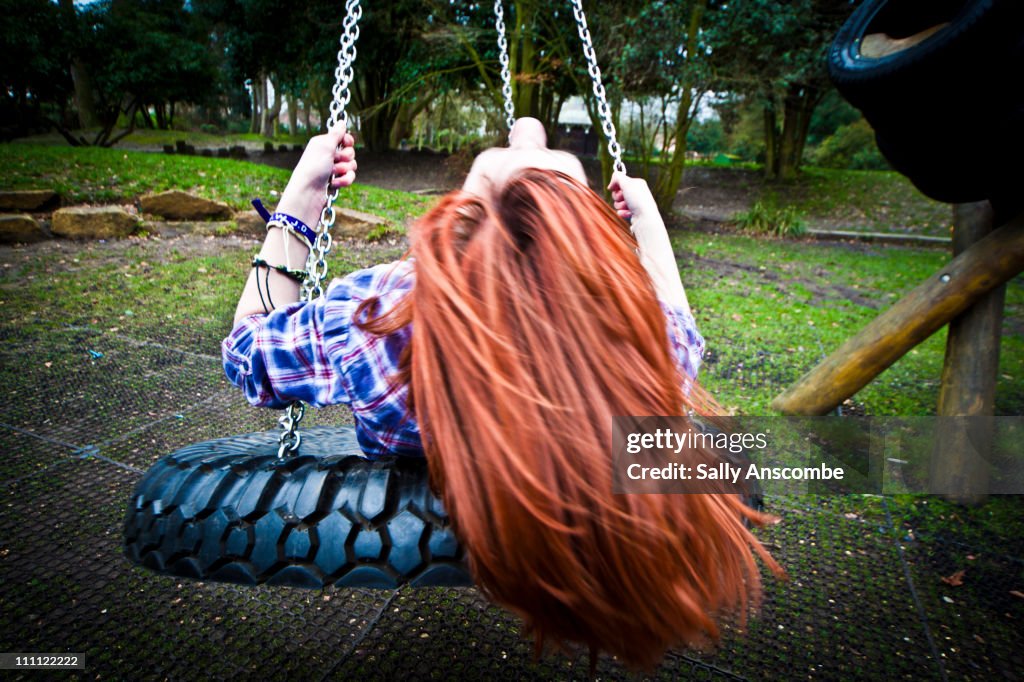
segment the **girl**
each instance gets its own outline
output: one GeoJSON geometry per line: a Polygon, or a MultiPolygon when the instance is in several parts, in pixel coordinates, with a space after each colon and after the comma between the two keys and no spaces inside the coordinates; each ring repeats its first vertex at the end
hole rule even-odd
{"type": "Polygon", "coordinates": [[[519,119],[511,132],[509,148],[487,150],[477,158],[462,189],[448,194],[413,227],[407,259],[355,272],[332,282],[323,299],[296,304],[298,285],[286,271],[304,262],[309,245],[304,234],[320,213],[324,185],[350,186],[356,170],[352,136],[337,131],[312,139],[289,182],[237,309],[234,329],[222,346],[226,372],[253,404],[278,408],[300,399],[316,406],[345,402],[352,410],[365,454],[426,456],[433,484],[440,490],[478,585],[489,598],[521,615],[540,647],[545,640],[581,642],[638,666],[653,666],[670,646],[717,636],[716,618],[729,610],[744,615],[761,590],[754,552],[778,568],[743,523],[766,521],[734,495],[612,495],[611,424],[614,415],[714,414],[716,405],[694,381],[703,351],[665,228],[645,182],[616,173],[610,185],[614,209],[588,188],[581,165],[573,156],[547,149],[542,125],[534,119],[519,119]]]}

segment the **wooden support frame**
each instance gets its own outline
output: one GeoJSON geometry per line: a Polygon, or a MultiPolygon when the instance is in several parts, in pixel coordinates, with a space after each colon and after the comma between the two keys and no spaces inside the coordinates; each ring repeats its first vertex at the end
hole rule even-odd
{"type": "Polygon", "coordinates": [[[1003,284],[1024,270],[1024,212],[968,248],[850,339],[812,370],[774,399],[771,406],[784,414],[814,416],[828,413],[862,388],[911,349],[973,305],[984,295],[1003,284]]]}
{"type": "MultiPolygon", "coordinates": [[[[971,307],[950,322],[938,406],[938,416],[943,417],[975,417],[967,420],[938,419],[936,443],[929,470],[929,489],[944,494],[956,502],[979,505],[987,495],[990,465],[985,456],[991,451],[992,434],[989,421],[977,417],[993,416],[995,409],[995,392],[998,373],[1001,333],[1006,288],[1003,284],[982,295],[971,307]]],[[[986,202],[954,205],[953,253],[958,256],[991,232],[993,217],[990,204],[986,202]]]]}

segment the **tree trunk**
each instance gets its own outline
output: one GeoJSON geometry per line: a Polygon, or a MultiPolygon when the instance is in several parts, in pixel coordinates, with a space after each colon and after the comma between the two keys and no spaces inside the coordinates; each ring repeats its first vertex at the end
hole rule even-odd
{"type": "MultiPolygon", "coordinates": [[[[663,215],[669,215],[677,193],[682,181],[685,165],[687,145],[687,133],[691,123],[694,105],[694,91],[698,84],[687,76],[680,85],[680,95],[676,111],[675,124],[672,137],[674,146],[668,163],[661,167],[653,192],[654,197],[663,215]]],[[[707,1],[695,3],[691,10],[686,35],[686,46],[687,54],[696,54],[699,48],[698,41],[700,25],[707,1]]],[[[704,96],[702,92],[697,94],[697,100],[704,96]]]]}
{"type": "Polygon", "coordinates": [[[164,111],[164,108],[162,104],[156,104],[154,107],[156,119],[156,127],[160,130],[167,130],[168,126],[164,111]]]}
{"type": "Polygon", "coordinates": [[[390,134],[390,143],[392,148],[398,148],[404,139],[407,143],[415,135],[414,124],[416,118],[422,111],[428,107],[433,97],[433,90],[426,92],[421,92],[413,102],[403,101],[399,107],[390,134]]]}
{"type": "Polygon", "coordinates": [[[549,133],[549,138],[556,134],[558,113],[555,106],[555,93],[553,88],[544,86],[539,88],[537,103],[536,117],[543,122],[545,128],[549,133]]]}
{"type": "MultiPolygon", "coordinates": [[[[96,102],[96,95],[91,76],[84,62],[76,57],[72,57],[69,67],[74,89],[74,96],[77,109],[79,124],[81,128],[94,128],[102,125],[96,102]]],[[[74,0],[60,0],[60,8],[71,17],[75,17],[74,0]]]]}
{"type": "Polygon", "coordinates": [[[687,144],[687,133],[690,126],[690,113],[691,97],[687,95],[681,99],[677,112],[676,126],[673,134],[674,148],[667,164],[661,165],[653,190],[654,197],[662,215],[669,215],[683,178],[685,167],[687,144]]]}
{"type": "Polygon", "coordinates": [[[77,107],[79,123],[82,129],[93,128],[102,124],[97,109],[95,91],[87,68],[81,60],[72,60],[70,68],[75,94],[75,100],[77,107]]]}
{"type": "Polygon", "coordinates": [[[272,81],[269,76],[264,83],[266,99],[265,114],[262,118],[261,133],[265,137],[272,138],[277,131],[278,120],[282,106],[283,97],[283,93],[273,86],[272,81]],[[272,103],[269,99],[270,96],[269,91],[274,88],[274,97],[272,103]]]}
{"type": "Polygon", "coordinates": [[[292,135],[296,135],[298,126],[298,98],[294,95],[289,95],[287,101],[288,108],[289,134],[292,135]]]}
{"type": "Polygon", "coordinates": [[[303,101],[303,108],[305,131],[305,135],[310,135],[312,130],[311,114],[312,108],[308,96],[303,101]]]}
{"type": "Polygon", "coordinates": [[[773,180],[778,177],[778,163],[779,133],[775,108],[774,97],[770,93],[763,108],[763,115],[765,146],[765,158],[763,171],[766,179],[773,180]]]}
{"type": "Polygon", "coordinates": [[[558,125],[558,121],[560,116],[560,112],[563,107],[565,99],[565,94],[559,94],[555,97],[550,116],[550,128],[548,128],[548,147],[556,149],[560,146],[561,131],[558,125]]]}
{"type": "Polygon", "coordinates": [[[540,118],[538,110],[538,89],[536,57],[536,51],[533,41],[533,27],[538,8],[536,0],[522,0],[514,3],[513,19],[515,23],[510,32],[509,44],[511,67],[513,75],[513,103],[516,117],[529,116],[540,118]]]}
{"type": "Polygon", "coordinates": [[[265,86],[262,74],[258,74],[256,78],[252,79],[251,86],[251,112],[250,133],[259,133],[261,128],[261,121],[263,105],[265,101],[265,86]]]}
{"type": "Polygon", "coordinates": [[[784,108],[784,123],[777,156],[777,178],[786,182],[795,179],[802,164],[802,155],[812,114],[820,98],[817,88],[793,83],[787,92],[784,108]]]}
{"type": "Polygon", "coordinates": [[[330,116],[330,111],[329,102],[323,101],[318,104],[317,109],[319,113],[320,117],[319,132],[326,132],[327,128],[327,123],[330,116]]]}

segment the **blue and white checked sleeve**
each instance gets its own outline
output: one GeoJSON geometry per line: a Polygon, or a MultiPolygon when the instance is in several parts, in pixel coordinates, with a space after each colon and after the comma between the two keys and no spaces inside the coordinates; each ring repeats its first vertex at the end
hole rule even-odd
{"type": "Polygon", "coordinates": [[[677,307],[668,305],[662,302],[662,307],[666,314],[668,333],[671,348],[674,354],[678,368],[692,379],[696,379],[703,357],[705,349],[705,342],[703,337],[699,332],[692,314],[677,307]]]}
{"type": "Polygon", "coordinates": [[[408,263],[400,262],[360,270],[332,282],[325,296],[311,303],[297,302],[265,314],[253,315],[242,320],[222,344],[223,365],[228,379],[241,388],[251,405],[281,409],[294,400],[301,400],[314,407],[358,402],[386,391],[389,379],[395,372],[403,338],[379,340],[351,324],[358,307],[367,298],[378,296],[385,311],[394,305],[411,285],[411,278],[404,278],[409,269],[408,263]],[[354,397],[352,385],[359,387],[354,397]]]}

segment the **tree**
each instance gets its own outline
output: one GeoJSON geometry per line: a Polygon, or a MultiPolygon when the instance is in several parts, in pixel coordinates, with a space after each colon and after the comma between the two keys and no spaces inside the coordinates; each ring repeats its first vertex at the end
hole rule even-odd
{"type": "MultiPolygon", "coordinates": [[[[638,105],[637,133],[633,137],[641,142],[639,150],[628,150],[638,155],[642,173],[650,182],[655,199],[663,212],[670,210],[682,181],[687,147],[687,133],[702,100],[710,89],[709,56],[712,50],[708,29],[720,7],[716,0],[690,0],[679,2],[664,0],[631,0],[627,2],[592,5],[589,16],[593,42],[608,94],[613,122],[618,131],[624,130],[621,119],[623,101],[627,99],[638,105]]],[[[583,95],[593,125],[600,131],[602,124],[586,63],[577,39],[571,51],[568,44],[563,48],[572,65],[578,92],[583,95]]],[[[605,185],[612,171],[612,159],[603,144],[600,150],[605,185]]]]}
{"type": "Polygon", "coordinates": [[[874,131],[865,119],[860,118],[854,122],[839,127],[834,134],[826,138],[813,153],[813,161],[819,166],[860,170],[880,170],[891,168],[876,146],[874,131]]]}
{"type": "Polygon", "coordinates": [[[324,24],[323,18],[333,14],[327,11],[313,26],[307,13],[296,8],[295,4],[284,0],[191,0],[193,11],[204,21],[215,43],[224,55],[224,69],[227,80],[238,88],[247,81],[251,88],[250,131],[272,137],[285,93],[296,89],[304,74],[303,61],[310,48],[317,26],[324,24]]]}
{"type": "Polygon", "coordinates": [[[0,126],[4,131],[4,136],[22,134],[45,125],[45,120],[52,116],[63,117],[72,87],[67,66],[67,58],[62,48],[64,31],[70,28],[58,7],[47,0],[0,0],[0,12],[4,18],[0,28],[0,50],[5,56],[0,67],[3,89],[3,95],[0,106],[0,126]]]}
{"type": "Polygon", "coordinates": [[[768,179],[790,180],[795,177],[800,167],[811,121],[816,107],[831,87],[826,72],[824,55],[837,29],[850,12],[848,0],[734,0],[725,6],[721,19],[714,62],[722,86],[753,100],[761,107],[765,142],[764,172],[768,179]]]}
{"type": "MultiPolygon", "coordinates": [[[[575,25],[564,20],[572,15],[564,13],[558,18],[558,11],[536,0],[520,0],[506,5],[504,14],[514,117],[530,116],[542,120],[552,141],[557,140],[557,121],[564,99],[574,91],[575,83],[566,61],[565,45],[568,38],[575,35],[575,25]]],[[[489,102],[487,108],[495,130],[506,131],[503,88],[500,57],[497,45],[496,20],[491,2],[467,7],[450,18],[449,27],[457,37],[460,49],[475,73],[460,72],[462,92],[470,95],[483,89],[489,102]]]]}
{"type": "MultiPolygon", "coordinates": [[[[173,121],[176,102],[198,103],[206,99],[212,91],[216,76],[204,29],[195,19],[182,0],[104,0],[76,8],[62,5],[57,26],[63,27],[68,40],[54,40],[65,76],[56,82],[69,84],[73,81],[81,124],[98,121],[102,129],[89,140],[84,132],[74,135],[62,117],[50,118],[49,122],[72,144],[110,146],[132,131],[138,112],[149,125],[167,128],[173,121]],[[127,117],[129,128],[116,136],[113,132],[121,116],[127,117]],[[150,107],[157,119],[150,119],[150,107]]],[[[59,106],[66,106],[67,93],[59,106]]]]}

